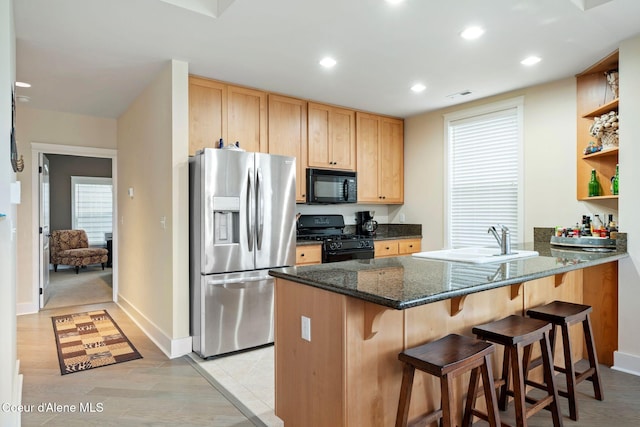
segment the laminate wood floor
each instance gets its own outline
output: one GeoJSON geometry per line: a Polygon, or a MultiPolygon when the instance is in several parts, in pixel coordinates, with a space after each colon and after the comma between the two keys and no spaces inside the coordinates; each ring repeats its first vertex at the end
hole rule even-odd
{"type": "MultiPolygon", "coordinates": [[[[559,397],[564,427],[640,427],[640,377],[614,370],[604,365],[600,365],[603,386],[604,401],[599,401],[594,398],[592,382],[584,381],[577,386],[578,396],[578,407],[579,421],[574,421],[569,418],[568,399],[559,397]]],[[[527,420],[528,427],[549,427],[553,425],[550,411],[542,410],[527,420]]],[[[505,412],[500,412],[501,421],[510,425],[515,425],[515,413],[513,403],[511,403],[505,412]]],[[[565,391],[564,375],[557,374],[556,379],[557,388],[565,391]]],[[[589,365],[584,359],[577,365],[580,372],[589,365]]],[[[534,390],[529,395],[535,398],[539,397],[538,391],[534,390]]],[[[486,423],[477,423],[473,426],[486,426],[486,423]]]]}
{"type": "Polygon", "coordinates": [[[26,427],[37,426],[63,426],[68,427],[97,425],[102,426],[194,426],[247,427],[255,425],[249,420],[204,378],[195,370],[186,357],[170,360],[158,349],[114,302],[44,310],[37,314],[17,316],[17,347],[20,370],[23,375],[23,405],[33,405],[34,412],[23,412],[22,425],[26,427]],[[87,311],[95,309],[106,309],[141,354],[141,359],[61,376],[50,316],[87,311]],[[55,404],[69,406],[56,410],[55,404]],[[76,412],[70,412],[71,405],[75,405],[76,412]],[[80,404],[85,411],[80,413],[80,404]]]}

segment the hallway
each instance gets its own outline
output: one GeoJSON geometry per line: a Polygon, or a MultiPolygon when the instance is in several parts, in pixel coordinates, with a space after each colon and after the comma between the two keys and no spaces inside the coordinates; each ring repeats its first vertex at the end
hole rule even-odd
{"type": "Polygon", "coordinates": [[[35,413],[23,413],[22,426],[29,427],[38,425],[67,427],[92,425],[125,427],[141,425],[247,427],[254,425],[199,374],[185,357],[170,360],[158,349],[114,302],[44,310],[39,313],[17,317],[17,357],[20,362],[20,371],[24,376],[22,405],[35,405],[35,413]],[[105,308],[142,355],[141,359],[61,376],[58,363],[51,316],[87,311],[105,308]],[[92,403],[95,412],[73,413],[61,411],[38,412],[37,407],[42,404],[78,405],[92,403]]]}

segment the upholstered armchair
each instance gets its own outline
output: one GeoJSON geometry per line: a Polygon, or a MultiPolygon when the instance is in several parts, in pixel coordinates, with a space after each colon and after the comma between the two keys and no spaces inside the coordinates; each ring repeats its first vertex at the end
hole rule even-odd
{"type": "Polygon", "coordinates": [[[54,267],[54,271],[57,272],[57,265],[70,265],[74,267],[77,275],[81,266],[100,263],[103,270],[108,259],[108,251],[104,248],[89,248],[87,233],[83,230],[56,230],[51,232],[50,243],[50,260],[54,267]]]}

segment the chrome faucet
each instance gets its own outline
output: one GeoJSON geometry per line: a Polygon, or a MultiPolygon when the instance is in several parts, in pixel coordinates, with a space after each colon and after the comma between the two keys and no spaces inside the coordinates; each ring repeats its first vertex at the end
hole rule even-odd
{"type": "Polygon", "coordinates": [[[501,228],[501,236],[499,235],[497,229],[496,231],[496,226],[489,227],[488,232],[492,233],[497,241],[501,249],[501,255],[507,255],[511,254],[511,250],[510,233],[509,229],[505,225],[498,224],[497,226],[501,228]]]}

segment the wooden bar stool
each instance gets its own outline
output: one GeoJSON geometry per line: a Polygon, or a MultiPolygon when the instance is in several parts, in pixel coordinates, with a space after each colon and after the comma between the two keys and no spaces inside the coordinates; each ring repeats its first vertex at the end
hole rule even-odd
{"type": "Polygon", "coordinates": [[[508,395],[513,396],[516,416],[517,427],[528,427],[527,419],[542,409],[549,407],[551,411],[554,427],[559,427],[563,426],[558,401],[558,396],[553,377],[552,357],[549,339],[550,323],[541,320],[512,315],[497,321],[473,327],[472,331],[478,338],[504,346],[504,359],[501,380],[496,383],[500,385],[499,408],[506,411],[508,395]],[[544,373],[545,385],[532,385],[547,392],[546,396],[537,400],[526,395],[524,371],[523,366],[523,351],[536,342],[540,343],[544,373]],[[512,375],[513,391],[509,387],[509,381],[512,375]],[[527,408],[526,402],[533,404],[527,408]]]}
{"type": "MultiPolygon", "coordinates": [[[[587,379],[593,383],[595,398],[600,401],[604,399],[598,362],[590,319],[591,306],[559,301],[554,302],[526,311],[529,317],[549,322],[554,325],[550,333],[551,349],[555,350],[556,337],[555,332],[557,326],[561,327],[565,367],[554,366],[554,370],[565,374],[567,391],[559,390],[558,394],[569,399],[570,419],[577,421],[578,417],[576,390],[576,385],[587,379]],[[582,372],[578,373],[575,368],[575,362],[572,355],[572,347],[569,335],[569,326],[582,322],[589,363],[589,368],[582,372]]],[[[539,358],[531,362],[529,370],[539,365],[539,358]]]]}
{"type": "Polygon", "coordinates": [[[489,421],[490,426],[495,427],[500,426],[499,416],[490,356],[496,350],[494,345],[483,341],[455,334],[450,334],[438,340],[408,349],[399,354],[398,359],[403,362],[403,375],[396,421],[396,427],[402,427],[407,426],[409,408],[415,368],[440,378],[441,390],[441,408],[418,419],[423,422],[429,423],[440,420],[444,427],[456,427],[455,416],[452,410],[453,392],[453,382],[454,378],[468,371],[472,372],[465,409],[463,425],[471,427],[472,414],[489,421]],[[478,392],[479,373],[483,379],[483,389],[489,414],[481,413],[473,408],[476,398],[470,399],[469,396],[475,396],[478,392]]]}

